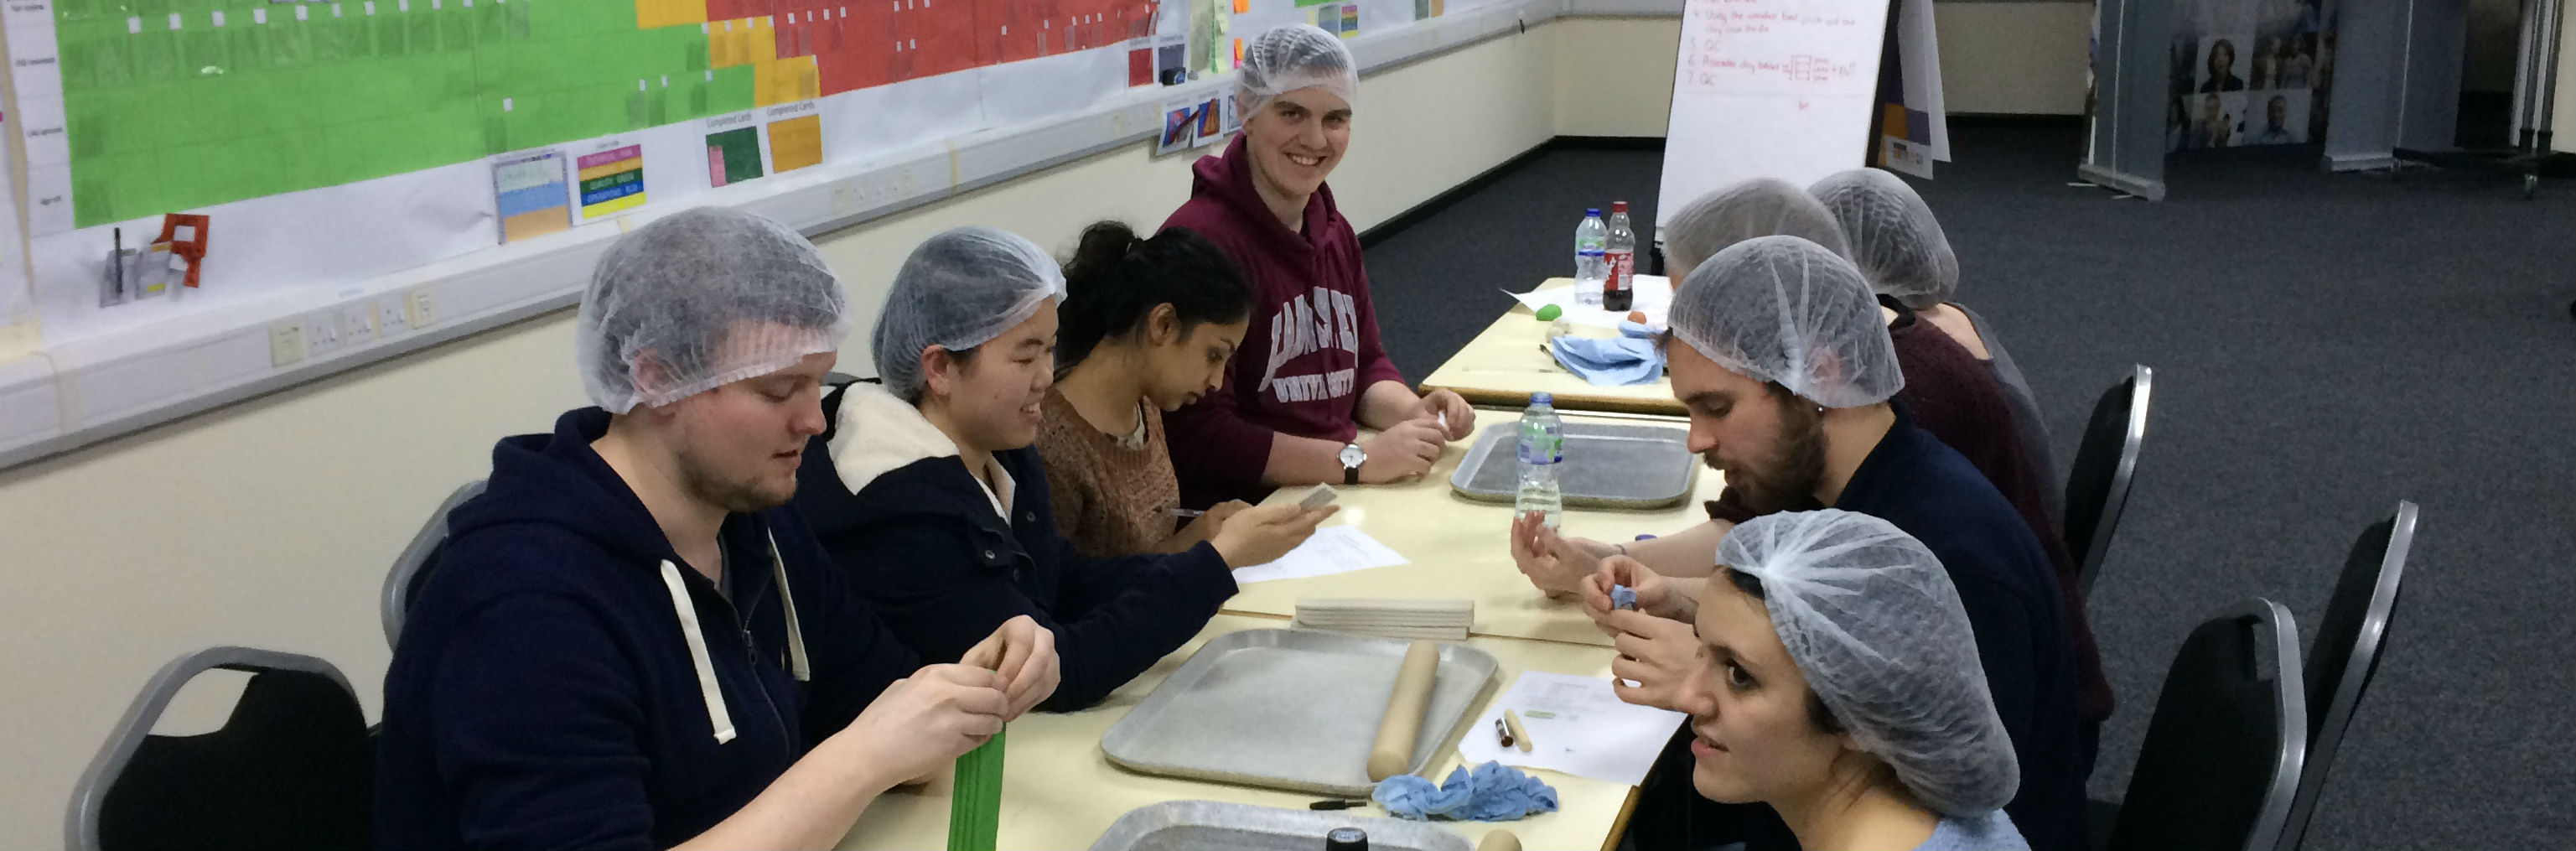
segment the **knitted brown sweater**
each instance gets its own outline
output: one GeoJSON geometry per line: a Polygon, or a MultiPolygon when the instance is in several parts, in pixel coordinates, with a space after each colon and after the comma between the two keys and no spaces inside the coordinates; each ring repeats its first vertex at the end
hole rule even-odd
{"type": "Polygon", "coordinates": [[[1165,511],[1179,506],[1179,488],[1168,451],[1161,413],[1150,406],[1142,406],[1146,437],[1140,448],[1123,447],[1119,436],[1108,434],[1091,425],[1058,390],[1050,389],[1043,402],[1043,419],[1035,444],[1045,465],[1057,529],[1083,556],[1108,557],[1150,552],[1176,529],[1176,520],[1165,511]]]}

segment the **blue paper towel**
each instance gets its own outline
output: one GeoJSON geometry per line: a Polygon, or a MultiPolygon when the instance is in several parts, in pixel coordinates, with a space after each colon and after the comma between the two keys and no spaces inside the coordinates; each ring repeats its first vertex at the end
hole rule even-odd
{"type": "Polygon", "coordinates": [[[1371,797],[1391,814],[1404,819],[1427,820],[1434,817],[1478,821],[1518,820],[1528,815],[1555,811],[1558,806],[1557,791],[1523,771],[1489,761],[1470,770],[1461,765],[1437,788],[1424,778],[1408,774],[1389,777],[1376,787],[1371,797]]]}
{"type": "Polygon", "coordinates": [[[1559,365],[1596,386],[1619,386],[1651,383],[1662,377],[1664,358],[1651,339],[1631,336],[1615,338],[1593,338],[1562,336],[1552,339],[1551,352],[1559,365]]]}

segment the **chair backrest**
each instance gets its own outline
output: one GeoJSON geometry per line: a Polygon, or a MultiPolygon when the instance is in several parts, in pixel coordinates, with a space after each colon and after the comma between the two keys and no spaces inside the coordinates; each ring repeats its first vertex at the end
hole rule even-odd
{"type": "Polygon", "coordinates": [[[2132,375],[2104,392],[2094,408],[2071,468],[2065,492],[2064,538],[2069,551],[2077,557],[2079,591],[2088,598],[2129,496],[2146,428],[2153,372],[2146,365],[2135,365],[2132,375]]]}
{"type": "Polygon", "coordinates": [[[435,568],[447,539],[447,517],[451,511],[484,491],[487,482],[477,479],[459,487],[436,509],[413,539],[398,555],[381,591],[381,618],[389,648],[396,644],[410,603],[435,568]]]}
{"type": "Polygon", "coordinates": [[[344,676],[327,662],[312,657],[237,647],[217,647],[186,655],[163,667],[141,693],[76,785],[66,823],[67,846],[74,851],[118,849],[281,848],[363,848],[371,846],[373,756],[362,708],[344,676]],[[223,728],[196,736],[156,736],[150,732],[181,687],[202,672],[219,667],[252,675],[223,728]]]}
{"type": "Polygon", "coordinates": [[[2304,761],[2307,724],[2296,629],[2287,609],[2259,597],[2234,607],[2194,629],[2177,653],[2155,707],[2127,791],[2109,835],[2110,849],[2275,849],[2279,844],[2304,761]],[[2267,681],[2262,670],[2267,660],[2273,669],[2267,681]]]}
{"type": "Polygon", "coordinates": [[[2297,848],[2303,840],[2341,740],[2378,665],[2417,523],[2418,507],[2410,501],[2400,501],[2394,514],[2365,528],[2352,547],[2325,610],[2307,662],[2307,696],[2311,712],[2308,758],[2287,827],[2283,848],[2297,848]]]}

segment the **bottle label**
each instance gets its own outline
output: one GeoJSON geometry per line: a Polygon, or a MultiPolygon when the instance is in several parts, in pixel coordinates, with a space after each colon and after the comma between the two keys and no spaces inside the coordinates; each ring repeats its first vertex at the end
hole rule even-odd
{"type": "Polygon", "coordinates": [[[1605,291],[1629,290],[1633,288],[1634,265],[1634,251],[1620,251],[1607,253],[1608,274],[1605,280],[1605,291]]]}
{"type": "Polygon", "coordinates": [[[1526,438],[1518,444],[1518,459],[1525,463],[1546,465],[1562,462],[1562,438],[1557,436],[1543,436],[1535,438],[1526,438]]]}

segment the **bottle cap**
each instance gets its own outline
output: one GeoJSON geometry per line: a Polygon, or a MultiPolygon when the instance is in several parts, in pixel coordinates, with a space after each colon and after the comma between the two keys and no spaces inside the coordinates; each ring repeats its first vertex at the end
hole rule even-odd
{"type": "Polygon", "coordinates": [[[1613,213],[1623,214],[1628,212],[1629,208],[1628,202],[1622,201],[1617,201],[1612,206],[1613,213]]]}
{"type": "Polygon", "coordinates": [[[1533,405],[1552,405],[1552,394],[1544,391],[1530,394],[1530,403],[1533,405]]]}
{"type": "Polygon", "coordinates": [[[1590,208],[1586,208],[1586,218],[1592,218],[1599,217],[1600,213],[1599,208],[1595,207],[1590,208]]]}

